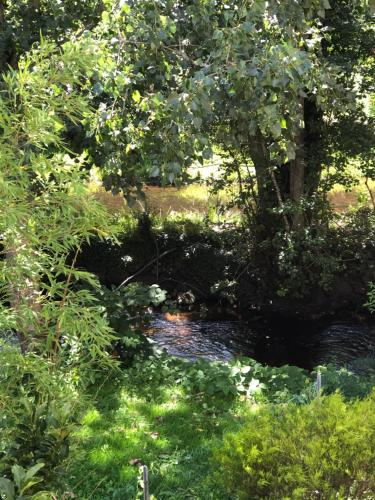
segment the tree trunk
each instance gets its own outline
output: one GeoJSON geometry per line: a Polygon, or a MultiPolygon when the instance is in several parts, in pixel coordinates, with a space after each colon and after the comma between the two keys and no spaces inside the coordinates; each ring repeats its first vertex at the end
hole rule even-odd
{"type": "Polygon", "coordinates": [[[305,127],[303,140],[304,144],[304,152],[306,169],[305,176],[305,194],[310,195],[315,193],[319,185],[322,168],[323,159],[325,147],[324,148],[323,132],[324,124],[322,111],[318,109],[314,98],[309,97],[304,103],[304,117],[305,127]]]}
{"type": "Polygon", "coordinates": [[[271,211],[280,205],[280,196],[283,203],[287,198],[296,204],[296,211],[288,222],[292,229],[302,228],[310,213],[302,210],[301,203],[303,196],[315,193],[319,184],[323,160],[322,152],[323,144],[323,126],[322,113],[317,106],[314,98],[306,98],[301,100],[301,110],[304,121],[306,127],[300,129],[295,138],[296,146],[296,158],[285,164],[279,166],[274,173],[274,182],[272,182],[270,158],[267,141],[259,129],[255,136],[249,137],[248,153],[251,158],[255,168],[258,191],[258,204],[257,217],[259,226],[263,228],[263,236],[267,237],[280,227],[280,217],[271,211]],[[279,197],[275,187],[275,181],[279,191],[279,197]]]}
{"type": "Polygon", "coordinates": [[[6,18],[5,14],[6,4],[6,0],[0,0],[0,24],[6,23],[5,22],[6,18]]]}
{"type": "Polygon", "coordinates": [[[40,6],[40,0],[29,0],[28,5],[30,10],[39,10],[40,6]]]}
{"type": "Polygon", "coordinates": [[[302,208],[300,205],[304,192],[304,162],[302,158],[297,158],[291,163],[290,188],[290,196],[291,200],[295,203],[295,211],[292,217],[292,225],[293,229],[297,229],[303,226],[304,221],[304,217],[302,208]]]}
{"type": "Polygon", "coordinates": [[[257,221],[261,235],[261,237],[268,237],[270,232],[272,233],[277,229],[280,222],[279,217],[272,213],[272,209],[278,206],[278,201],[271,175],[271,166],[270,157],[266,141],[259,129],[255,136],[249,137],[249,154],[254,165],[255,169],[257,183],[258,193],[257,221]]]}
{"type": "MultiPolygon", "coordinates": [[[[295,210],[292,217],[292,229],[298,229],[304,225],[304,214],[301,206],[300,205],[304,194],[305,178],[305,173],[304,134],[304,129],[301,128],[295,138],[296,147],[296,156],[294,160],[290,162],[290,199],[295,203],[295,210]]],[[[304,98],[301,100],[302,112],[304,112],[304,98]]]]}

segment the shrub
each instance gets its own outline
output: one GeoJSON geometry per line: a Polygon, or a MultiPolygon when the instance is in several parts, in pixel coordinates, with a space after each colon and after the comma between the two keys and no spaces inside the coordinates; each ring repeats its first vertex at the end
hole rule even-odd
{"type": "Polygon", "coordinates": [[[374,498],[375,488],[375,477],[372,473],[375,469],[375,392],[369,398],[346,404],[341,395],[336,394],[318,399],[308,405],[268,406],[249,416],[245,425],[240,432],[226,436],[223,445],[215,451],[215,460],[219,463],[220,469],[219,480],[223,482],[232,494],[236,494],[239,499],[301,499],[374,498]]]}
{"type": "Polygon", "coordinates": [[[136,355],[142,357],[151,354],[151,349],[149,341],[143,333],[143,327],[151,317],[150,308],[159,306],[166,301],[166,292],[157,285],[148,286],[138,282],[134,282],[125,286],[109,289],[103,286],[94,291],[100,303],[104,310],[104,315],[115,334],[113,341],[114,352],[121,360],[124,366],[131,366],[136,355]]]}
{"type": "MultiPolygon", "coordinates": [[[[228,403],[238,396],[260,403],[262,402],[283,403],[291,401],[306,402],[309,396],[308,392],[314,384],[306,371],[300,368],[292,366],[273,367],[265,366],[249,358],[227,362],[218,361],[212,362],[202,359],[191,362],[175,357],[166,354],[162,351],[155,350],[145,361],[144,357],[136,357],[133,366],[126,371],[126,377],[137,391],[143,391],[145,386],[149,392],[151,386],[158,391],[163,387],[178,385],[184,390],[186,396],[206,400],[210,405],[215,406],[228,403]]],[[[315,386],[313,387],[314,398],[316,394],[315,386]]]]}
{"type": "Polygon", "coordinates": [[[0,364],[1,368],[0,381],[0,477],[5,473],[9,477],[11,468],[22,466],[28,469],[41,462],[46,463],[40,475],[49,476],[55,467],[61,463],[67,456],[69,451],[69,438],[78,416],[84,405],[84,398],[74,390],[73,384],[67,378],[67,372],[59,373],[50,361],[31,353],[24,354],[15,348],[0,345],[0,364]]]}
{"type": "Polygon", "coordinates": [[[43,479],[37,476],[38,472],[44,467],[44,463],[39,463],[27,470],[18,465],[12,466],[13,481],[6,478],[0,477],[0,497],[6,500],[52,500],[56,498],[52,492],[44,491],[40,491],[34,495],[30,496],[28,494],[33,487],[43,481],[41,480],[43,479]]]}
{"type": "Polygon", "coordinates": [[[322,387],[324,395],[328,395],[338,391],[347,399],[363,398],[370,394],[375,384],[375,376],[371,369],[371,361],[368,357],[367,362],[358,360],[353,361],[350,368],[339,368],[333,365],[321,366],[320,369],[322,376],[322,387]]]}

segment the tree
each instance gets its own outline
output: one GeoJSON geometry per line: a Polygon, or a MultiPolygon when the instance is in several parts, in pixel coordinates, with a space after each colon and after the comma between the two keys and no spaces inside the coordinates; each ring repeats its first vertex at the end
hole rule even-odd
{"type": "Polygon", "coordinates": [[[98,67],[97,48],[90,40],[85,39],[64,43],[61,49],[46,41],[20,59],[17,70],[10,69],[2,75],[0,86],[0,126],[2,130],[0,141],[0,232],[3,257],[0,261],[0,363],[2,367],[0,378],[0,407],[2,417],[0,423],[0,471],[7,474],[15,462],[27,468],[42,460],[45,465],[42,472],[46,474],[67,455],[69,433],[83,399],[78,396],[78,388],[87,386],[95,371],[95,366],[110,368],[115,365],[109,350],[114,334],[105,316],[105,311],[91,290],[81,284],[90,283],[91,289],[99,289],[99,284],[93,275],[76,268],[76,260],[82,244],[94,237],[110,236],[112,229],[109,215],[102,205],[95,201],[85,186],[84,156],[72,155],[63,142],[64,122],[68,120],[74,123],[90,118],[91,112],[87,99],[82,94],[87,86],[91,88],[89,76],[98,67]]]}
{"type": "Polygon", "coordinates": [[[244,189],[242,200],[248,208],[255,209],[259,238],[264,238],[278,230],[281,222],[285,231],[301,228],[311,217],[315,203],[311,197],[321,185],[321,172],[334,163],[342,173],[343,165],[338,165],[336,151],[341,158],[348,153],[344,137],[338,137],[337,131],[352,119],[361,131],[366,125],[369,141],[373,135],[372,125],[362,112],[358,94],[363,94],[365,87],[356,88],[356,78],[360,65],[366,60],[367,76],[362,73],[368,89],[370,68],[370,45],[361,43],[373,33],[366,20],[366,9],[362,3],[337,0],[332,10],[328,0],[313,0],[300,3],[255,0],[222,2],[216,0],[191,2],[151,1],[109,4],[97,33],[104,38],[112,36],[108,49],[117,54],[116,65],[104,75],[98,75],[97,90],[99,106],[98,128],[104,150],[93,154],[93,160],[104,168],[106,188],[114,190],[123,189],[129,196],[129,185],[140,186],[147,175],[161,175],[172,182],[192,161],[210,158],[212,147],[217,146],[232,160],[227,164],[241,176],[240,183],[244,189]],[[353,41],[339,35],[340,11],[344,7],[356,21],[353,41]],[[345,55],[346,68],[337,56],[338,52],[345,55]],[[355,39],[360,42],[361,49],[354,54],[355,39]],[[126,93],[123,89],[126,81],[132,81],[126,93]],[[355,64],[349,69],[348,59],[355,64]]]}
{"type": "Polygon", "coordinates": [[[360,155],[365,174],[371,176],[371,144],[373,140],[373,125],[362,111],[359,96],[369,91],[374,68],[371,41],[373,34],[366,5],[361,1],[333,0],[308,0],[303,5],[260,0],[236,1],[141,1],[134,2],[95,2],[78,6],[74,1],[65,3],[41,1],[22,4],[11,2],[1,4],[0,17],[6,24],[3,37],[8,33],[17,43],[11,43],[13,62],[38,39],[40,31],[60,43],[75,30],[89,28],[94,38],[101,40],[101,50],[111,62],[104,70],[93,74],[93,105],[97,110],[96,119],[89,129],[79,124],[69,126],[65,137],[75,152],[90,151],[91,162],[103,168],[105,187],[115,192],[122,190],[131,204],[142,195],[142,184],[151,176],[161,176],[165,182],[176,182],[191,163],[209,158],[213,147],[218,147],[228,159],[228,168],[237,172],[242,190],[241,199],[246,211],[255,215],[258,235],[261,239],[283,227],[285,231],[301,228],[321,206],[310,198],[319,189],[327,190],[333,181],[350,182],[345,170],[346,158],[360,155]],[[321,184],[321,174],[326,167],[336,174],[321,184]],[[352,137],[360,138],[361,152],[352,137]],[[354,121],[357,134],[351,133],[354,121]]]}
{"type": "MultiPolygon", "coordinates": [[[[73,252],[78,252],[81,244],[95,234],[102,234],[108,226],[108,213],[90,197],[84,187],[82,167],[85,158],[70,156],[64,149],[62,134],[66,117],[73,122],[81,120],[89,113],[88,102],[78,94],[87,83],[87,78],[95,61],[93,53],[96,46],[75,41],[71,43],[65,43],[61,52],[45,41],[38,50],[29,54],[22,60],[17,71],[9,70],[2,78],[0,109],[2,131],[0,161],[0,186],[3,203],[1,208],[0,217],[3,251],[7,258],[2,261],[2,304],[1,316],[3,329],[10,329],[19,333],[27,348],[38,338],[42,352],[50,354],[58,350],[61,336],[68,338],[73,325],[64,327],[64,318],[73,321],[67,311],[83,304],[84,297],[79,294],[71,294],[71,286],[79,279],[92,279],[89,274],[79,272],[69,263],[68,256],[73,252]]],[[[74,331],[90,336],[94,330],[83,330],[83,323],[78,331],[74,325],[74,331]]]]}
{"type": "Polygon", "coordinates": [[[86,0],[82,2],[75,0],[70,0],[62,2],[57,0],[0,0],[0,72],[10,65],[15,68],[19,57],[30,49],[34,43],[39,42],[41,33],[46,39],[48,37],[56,43],[60,44],[67,40],[77,30],[91,29],[100,19],[100,15],[104,7],[100,0],[86,0]]]}

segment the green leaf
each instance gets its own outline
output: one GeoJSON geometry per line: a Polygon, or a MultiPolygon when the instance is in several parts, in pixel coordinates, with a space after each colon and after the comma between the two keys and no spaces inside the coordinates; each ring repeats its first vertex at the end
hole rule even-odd
{"type": "Polygon", "coordinates": [[[167,177],[169,182],[170,183],[172,184],[174,180],[175,176],[174,177],[174,173],[170,172],[167,177]]]}
{"type": "Polygon", "coordinates": [[[43,463],[38,463],[28,469],[25,475],[25,480],[31,479],[33,477],[46,465],[43,463]]]}
{"type": "Polygon", "coordinates": [[[128,3],[124,3],[122,6],[122,12],[126,13],[124,14],[129,14],[131,11],[131,9],[128,3]]]}
{"type": "Polygon", "coordinates": [[[28,490],[33,486],[43,481],[43,479],[41,478],[35,478],[27,481],[20,491],[21,494],[25,493],[28,490]]]}
{"type": "Polygon", "coordinates": [[[243,30],[247,33],[251,32],[254,28],[254,26],[251,22],[247,21],[245,21],[242,25],[243,30]]]}
{"type": "Polygon", "coordinates": [[[276,122],[274,123],[272,123],[270,127],[271,132],[274,137],[277,138],[281,135],[281,128],[280,123],[276,122]]]}
{"type": "Polygon", "coordinates": [[[139,91],[137,90],[135,90],[132,94],[132,98],[134,102],[139,103],[141,100],[141,95],[139,91]]]}
{"type": "Polygon", "coordinates": [[[52,500],[56,498],[51,492],[45,491],[40,491],[31,497],[31,500],[52,500]]]}
{"type": "Polygon", "coordinates": [[[6,478],[0,477],[0,494],[5,496],[5,500],[14,500],[15,496],[15,490],[13,482],[6,478]]]}
{"type": "Polygon", "coordinates": [[[16,464],[11,469],[13,474],[14,480],[14,481],[19,489],[20,489],[23,481],[24,481],[26,474],[26,472],[24,468],[16,464]]]}
{"type": "Polygon", "coordinates": [[[160,173],[160,170],[158,166],[156,165],[154,166],[153,166],[151,170],[149,175],[151,176],[149,177],[158,177],[160,173]]]}
{"type": "Polygon", "coordinates": [[[100,82],[96,82],[93,86],[93,93],[96,95],[100,95],[103,91],[103,87],[100,82]]]}
{"type": "Polygon", "coordinates": [[[167,26],[168,18],[166,16],[162,15],[160,15],[160,21],[162,26],[165,27],[167,26]]]}
{"type": "Polygon", "coordinates": [[[108,11],[103,11],[101,17],[102,17],[102,21],[105,23],[109,23],[110,17],[110,16],[108,11]]]}
{"type": "Polygon", "coordinates": [[[287,123],[285,119],[286,118],[282,118],[280,121],[281,130],[282,129],[287,129],[287,123]]]}
{"type": "Polygon", "coordinates": [[[205,148],[207,149],[204,149],[202,153],[202,157],[205,159],[210,159],[212,156],[212,150],[209,148],[205,148]]]}
{"type": "Polygon", "coordinates": [[[198,129],[200,129],[200,128],[202,124],[202,119],[199,117],[195,117],[193,120],[193,122],[194,126],[198,129]]]}

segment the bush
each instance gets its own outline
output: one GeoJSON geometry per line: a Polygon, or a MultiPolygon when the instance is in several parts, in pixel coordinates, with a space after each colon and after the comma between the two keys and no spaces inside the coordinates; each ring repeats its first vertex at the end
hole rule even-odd
{"type": "Polygon", "coordinates": [[[371,396],[362,401],[346,403],[341,395],[336,394],[318,399],[307,405],[270,406],[261,408],[258,412],[249,416],[247,422],[240,432],[226,436],[222,447],[215,452],[215,460],[219,463],[220,469],[219,480],[223,482],[232,494],[236,494],[239,499],[313,499],[375,498],[375,477],[372,473],[375,469],[375,391],[371,396]]]}
{"type": "Polygon", "coordinates": [[[351,364],[350,369],[346,368],[339,368],[331,364],[319,367],[321,373],[323,394],[328,395],[339,390],[345,399],[363,398],[371,393],[375,384],[375,375],[371,368],[371,358],[361,358],[363,359],[354,360],[351,364]]]}
{"type": "Polygon", "coordinates": [[[274,403],[297,402],[304,403],[308,399],[311,388],[315,398],[316,390],[311,378],[305,370],[293,366],[271,367],[260,364],[250,358],[244,358],[227,362],[218,361],[212,362],[202,359],[191,362],[168,355],[164,352],[156,349],[153,354],[146,359],[136,357],[133,365],[126,372],[126,376],[131,386],[139,392],[144,390],[148,391],[152,388],[158,392],[164,387],[180,386],[187,398],[197,398],[205,401],[211,406],[220,406],[231,402],[238,396],[259,403],[270,402],[274,403]]]}
{"type": "Polygon", "coordinates": [[[150,308],[159,306],[166,301],[166,293],[157,285],[148,286],[141,283],[134,282],[122,287],[109,289],[103,286],[95,292],[98,299],[104,310],[104,315],[115,334],[113,341],[114,354],[120,358],[124,366],[131,366],[136,355],[142,357],[151,354],[151,349],[149,341],[143,333],[143,327],[151,317],[150,308]]]}
{"type": "Polygon", "coordinates": [[[70,434],[75,425],[77,417],[84,406],[83,396],[75,391],[67,373],[54,370],[53,364],[49,361],[32,353],[23,354],[15,348],[0,345],[0,416],[0,477],[4,474],[10,477],[11,468],[23,466],[28,469],[39,463],[45,463],[41,475],[45,477],[49,476],[55,467],[61,463],[68,455],[70,434]]]}

